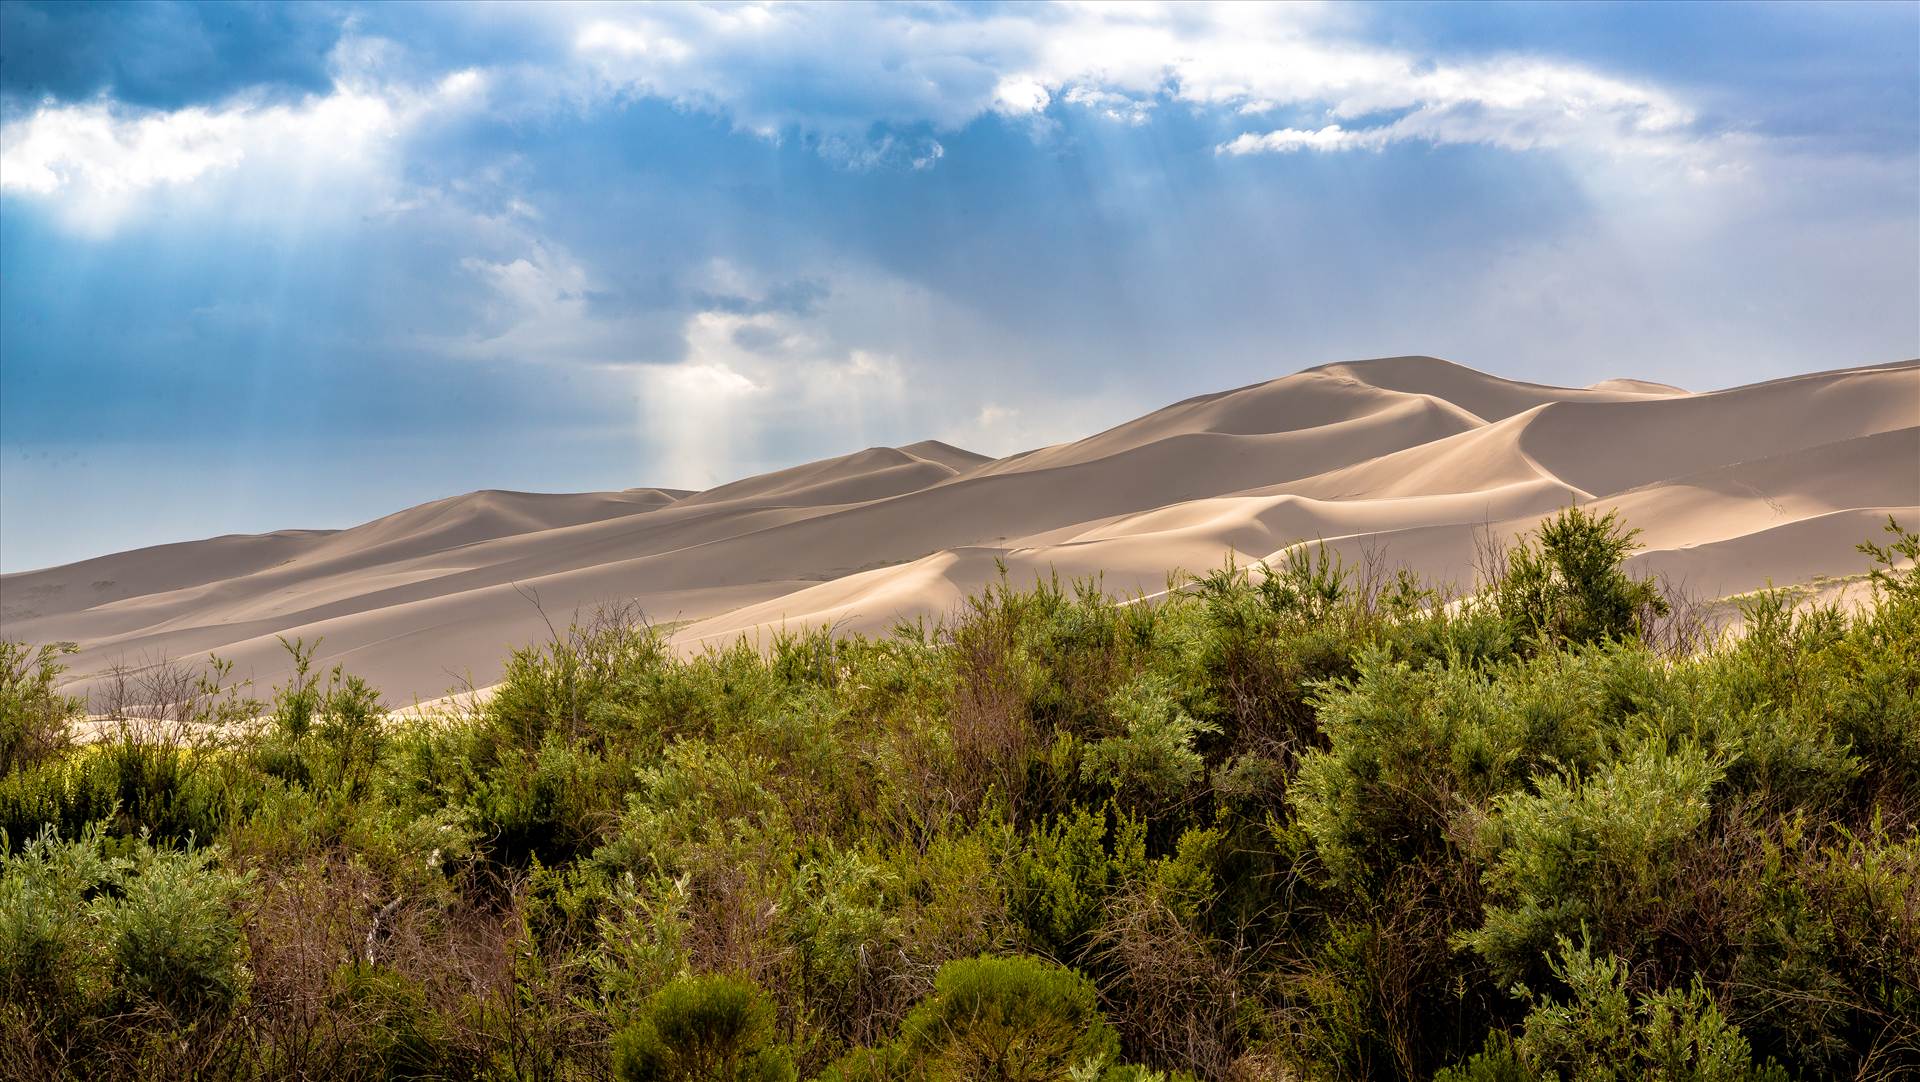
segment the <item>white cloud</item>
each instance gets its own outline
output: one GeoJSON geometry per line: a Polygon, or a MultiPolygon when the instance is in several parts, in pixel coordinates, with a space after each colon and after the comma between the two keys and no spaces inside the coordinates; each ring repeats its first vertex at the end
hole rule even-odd
{"type": "Polygon", "coordinates": [[[1387,141],[1379,129],[1364,131],[1348,131],[1336,124],[1315,130],[1283,129],[1260,135],[1244,133],[1217,148],[1218,152],[1234,155],[1268,152],[1286,152],[1307,149],[1323,151],[1350,149],[1360,147],[1378,149],[1387,141]]]}
{"type": "Polygon", "coordinates": [[[478,215],[455,201],[427,195],[431,212],[445,217],[445,228],[460,231],[467,243],[488,253],[463,257],[459,266],[479,288],[464,296],[464,321],[442,333],[417,336],[409,344],[449,357],[486,362],[574,365],[609,372],[671,363],[683,355],[680,313],[661,307],[620,302],[605,279],[566,246],[536,231],[538,220],[508,203],[497,216],[478,215]]]}
{"type": "Polygon", "coordinates": [[[531,233],[525,220],[516,216],[475,223],[483,245],[511,250],[508,254],[464,259],[462,268],[484,288],[471,331],[416,342],[434,353],[480,361],[562,363],[584,366],[591,380],[631,387],[649,477],[667,485],[703,487],[810,457],[838,454],[867,444],[923,438],[944,409],[915,378],[932,375],[873,341],[870,312],[876,305],[898,313],[913,289],[885,275],[866,272],[818,273],[797,279],[776,279],[730,260],[716,259],[687,273],[681,282],[697,307],[625,313],[619,305],[597,308],[592,299],[606,287],[588,266],[554,241],[531,233]]]}
{"type": "Polygon", "coordinates": [[[364,63],[365,43],[356,42],[335,51],[341,77],[332,91],[291,104],[268,104],[244,95],[215,106],[193,106],[171,111],[141,109],[103,100],[69,103],[50,102],[0,127],[0,192],[36,199],[55,207],[63,221],[84,233],[110,232],[142,198],[245,170],[270,188],[295,175],[302,185],[385,170],[401,136],[427,116],[478,105],[486,99],[486,74],[470,69],[453,72],[422,87],[381,85],[359,76],[348,65],[364,63]]]}
{"type": "Polygon", "coordinates": [[[691,52],[685,44],[669,36],[648,34],[639,28],[605,20],[596,20],[583,27],[576,39],[577,48],[590,52],[603,52],[626,57],[647,57],[674,62],[686,59],[691,52]]]}
{"type": "Polygon", "coordinates": [[[704,489],[741,475],[734,472],[749,449],[748,441],[754,438],[750,407],[752,400],[766,397],[767,390],[722,362],[692,361],[674,365],[646,367],[638,371],[641,437],[647,448],[649,467],[662,485],[704,489]]]}
{"type": "Polygon", "coordinates": [[[1328,115],[1345,119],[1392,112],[1403,114],[1390,122],[1351,130],[1335,124],[1312,130],[1288,128],[1260,134],[1244,133],[1217,148],[1227,154],[1380,148],[1392,142],[1419,140],[1437,144],[1484,144],[1519,151],[1547,148],[1566,148],[1607,154],[1664,157],[1708,157],[1708,144],[1690,130],[1693,113],[1664,93],[1579,69],[1532,60],[1511,59],[1487,63],[1407,71],[1394,80],[1352,90],[1329,104],[1328,115]]]}
{"type": "Polygon", "coordinates": [[[1060,32],[1047,35],[1028,70],[1045,85],[1070,86],[1066,101],[1105,106],[1131,119],[1120,101],[1149,102],[1162,95],[1197,107],[1220,107],[1248,117],[1290,108],[1333,121],[1319,126],[1244,133],[1221,147],[1228,152],[1374,148],[1405,138],[1438,143],[1483,143],[1515,150],[1562,147],[1608,153],[1675,153],[1698,142],[1689,130],[1695,116],[1683,103],[1661,88],[1607,75],[1571,62],[1519,56],[1447,61],[1354,40],[1323,11],[1228,4],[1200,9],[1166,8],[1143,14],[1131,8],[1081,10],[1060,32]],[[1394,118],[1381,124],[1355,123],[1377,117],[1394,118]]]}
{"type": "Polygon", "coordinates": [[[705,311],[692,314],[685,323],[686,357],[678,363],[637,369],[643,433],[669,484],[703,487],[792,462],[792,450],[769,461],[761,443],[777,432],[810,448],[800,454],[838,454],[897,435],[889,421],[900,416],[908,394],[908,376],[900,359],[864,348],[847,348],[824,337],[808,318],[785,313],[705,311]]]}
{"type": "Polygon", "coordinates": [[[874,138],[834,135],[822,139],[818,147],[823,155],[854,171],[862,171],[885,167],[904,167],[918,172],[931,168],[945,155],[945,147],[936,139],[925,137],[904,137],[887,133],[874,138]]]}
{"type": "Polygon", "coordinates": [[[1067,90],[1063,98],[1067,103],[1094,110],[1109,119],[1136,126],[1144,124],[1150,118],[1153,107],[1153,101],[1132,98],[1126,95],[1084,86],[1074,86],[1067,90]]]}
{"type": "Polygon", "coordinates": [[[527,254],[497,262],[471,256],[463,260],[461,266],[491,288],[477,331],[458,347],[467,353],[508,359],[557,360],[610,363],[613,359],[600,355],[608,337],[592,326],[587,311],[588,278],[585,269],[562,251],[555,251],[534,240],[527,254]]]}
{"type": "Polygon", "coordinates": [[[103,102],[75,106],[40,110],[24,123],[9,125],[0,148],[0,188],[48,196],[70,183],[86,183],[102,193],[114,193],[191,180],[207,170],[237,164],[245,151],[231,140],[237,117],[194,109],[122,121],[103,102]]]}
{"type": "Polygon", "coordinates": [[[95,231],[107,229],[146,192],[203,184],[211,177],[281,168],[306,174],[373,168],[426,119],[465,109],[599,108],[642,94],[725,115],[741,129],[774,139],[799,130],[848,168],[932,169],[948,150],[938,136],[988,115],[1029,119],[1038,135],[1054,130],[1046,116],[1065,108],[1088,110],[1129,126],[1148,123],[1158,103],[1170,101],[1248,119],[1287,110],[1291,124],[1245,131],[1219,144],[1223,154],[1374,148],[1401,141],[1662,156],[1709,168],[1733,146],[1697,135],[1688,105],[1663,89],[1563,61],[1517,56],[1445,61],[1358,40],[1340,8],[1253,5],[1075,5],[930,15],[916,6],[751,5],[523,8],[517,17],[556,22],[567,53],[548,62],[409,81],[399,47],[378,38],[348,36],[333,52],[334,90],[288,105],[245,99],[166,112],[138,110],[104,101],[45,105],[0,127],[0,191],[61,204],[69,219],[95,231]],[[490,102],[489,83],[496,75],[515,91],[490,102]]]}
{"type": "Polygon", "coordinates": [[[1030,77],[1014,76],[1001,79],[994,90],[994,109],[1006,115],[1019,116],[1043,112],[1051,102],[1051,95],[1045,86],[1030,77]]]}
{"type": "Polygon", "coordinates": [[[1117,121],[1141,125],[1163,98],[1251,117],[1284,109],[1303,111],[1321,124],[1245,133],[1222,144],[1223,154],[1373,148],[1400,140],[1486,144],[1514,150],[1565,148],[1611,154],[1676,155],[1700,150],[1691,109],[1660,87],[1611,76],[1572,62],[1518,56],[1446,61],[1358,40],[1348,12],[1311,5],[1070,5],[1040,9],[1001,9],[981,16],[926,18],[914,8],[776,4],[722,9],[651,6],[596,13],[572,35],[575,52],[609,88],[645,93],[728,114],[743,128],[774,137],[791,128],[845,138],[864,138],[874,123],[955,129],[983,115],[1034,117],[1060,104],[1090,109],[1117,121]]]}

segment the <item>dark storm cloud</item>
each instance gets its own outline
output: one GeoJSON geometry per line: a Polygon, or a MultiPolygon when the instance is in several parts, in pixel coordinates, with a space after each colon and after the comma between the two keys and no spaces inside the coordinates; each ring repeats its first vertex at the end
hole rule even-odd
{"type": "Polygon", "coordinates": [[[241,90],[256,89],[272,97],[323,92],[332,85],[327,56],[340,37],[345,16],[332,5],[211,0],[192,2],[97,3],[76,1],[10,0],[0,6],[0,93],[13,109],[46,98],[69,101],[109,94],[116,100],[138,106],[173,108],[222,100],[241,90]]]}

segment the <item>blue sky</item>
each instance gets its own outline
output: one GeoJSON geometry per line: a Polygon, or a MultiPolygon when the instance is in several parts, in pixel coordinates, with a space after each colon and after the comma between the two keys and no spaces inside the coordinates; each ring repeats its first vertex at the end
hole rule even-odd
{"type": "Polygon", "coordinates": [[[348,525],[423,500],[486,486],[565,491],[656,484],[692,487],[864,446],[939,437],[996,455],[1087,433],[1174,400],[1340,359],[1422,351],[1516,378],[1578,385],[1624,374],[1703,388],[1920,354],[1920,5],[891,6],[0,4],[0,568],[21,570],[129,547],[227,532],[348,525]]]}

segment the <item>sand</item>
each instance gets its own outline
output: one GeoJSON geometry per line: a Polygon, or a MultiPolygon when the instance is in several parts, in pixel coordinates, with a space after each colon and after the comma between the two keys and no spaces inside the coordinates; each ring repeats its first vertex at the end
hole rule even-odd
{"type": "Polygon", "coordinates": [[[875,634],[902,620],[942,618],[1005,566],[1015,582],[1096,574],[1115,597],[1162,591],[1171,572],[1270,559],[1299,543],[1323,540],[1351,558],[1408,566],[1435,580],[1469,584],[1477,535],[1511,538],[1568,503],[1619,511],[1642,532],[1635,568],[1683,582],[1698,597],[1722,597],[1772,584],[1829,583],[1865,569],[1853,548],[1891,514],[1920,527],[1920,361],[1837,370],[1702,394],[1634,378],[1568,389],[1504,380],[1432,357],[1403,357],[1332,364],[1256,385],[1187,400],[1085,439],[996,460],[936,441],[861,451],[693,493],[653,488],[576,495],[483,491],[424,504],[350,529],[226,537],[150,548],[0,578],[0,636],[77,643],[69,683],[84,693],[111,667],[219,654],[262,687],[286,675],[280,636],[319,641],[318,660],[364,675],[396,706],[496,680],[506,653],[601,603],[628,603],[667,625],[683,651],[814,623],[875,634]]]}

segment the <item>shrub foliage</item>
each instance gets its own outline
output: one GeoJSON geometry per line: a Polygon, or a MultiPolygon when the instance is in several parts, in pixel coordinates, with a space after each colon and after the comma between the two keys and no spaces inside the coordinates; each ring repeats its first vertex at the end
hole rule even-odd
{"type": "Polygon", "coordinates": [[[1444,1079],[1901,1079],[1920,1069],[1920,541],[1891,522],[1887,542],[1863,544],[1865,602],[1843,611],[1767,592],[1740,601],[1739,631],[1699,645],[1659,634],[1669,600],[1624,568],[1635,535],[1614,518],[1569,509],[1501,556],[1484,591],[1464,598],[1302,545],[1270,564],[1226,567],[1154,599],[1115,605],[1092,583],[993,584],[947,622],[874,639],[809,632],[682,657],[644,623],[608,612],[511,655],[499,688],[477,707],[430,718],[390,716],[373,688],[290,642],[294,678],[256,700],[222,666],[126,673],[91,704],[62,690],[61,646],[0,645],[0,1076],[16,1078],[901,1080],[1444,1079]]]}

